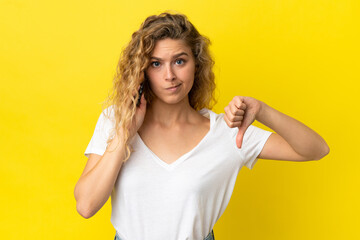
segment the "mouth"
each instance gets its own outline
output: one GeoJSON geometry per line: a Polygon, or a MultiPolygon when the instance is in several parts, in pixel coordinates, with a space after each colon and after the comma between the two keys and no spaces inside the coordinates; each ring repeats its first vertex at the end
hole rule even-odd
{"type": "Polygon", "coordinates": [[[167,90],[176,90],[181,84],[181,83],[168,88],[165,89],[167,90]]]}

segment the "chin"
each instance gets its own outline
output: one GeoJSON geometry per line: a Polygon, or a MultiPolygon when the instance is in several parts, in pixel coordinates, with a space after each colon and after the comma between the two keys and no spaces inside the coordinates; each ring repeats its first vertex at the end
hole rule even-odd
{"type": "Polygon", "coordinates": [[[173,96],[175,97],[171,97],[159,98],[157,99],[164,103],[171,105],[179,104],[184,102],[187,101],[186,97],[183,97],[181,98],[177,96],[178,97],[173,96]]]}

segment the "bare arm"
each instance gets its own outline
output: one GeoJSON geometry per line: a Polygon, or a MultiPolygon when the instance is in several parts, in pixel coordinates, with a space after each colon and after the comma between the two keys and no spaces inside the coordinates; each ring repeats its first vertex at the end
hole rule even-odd
{"type": "Polygon", "coordinates": [[[75,187],[74,194],[76,201],[76,207],[79,214],[85,218],[90,218],[105,204],[111,194],[114,185],[121,168],[125,154],[125,152],[119,139],[117,134],[108,146],[103,156],[95,154],[90,154],[88,161],[82,174],[75,187]],[[112,151],[118,143],[120,144],[115,151],[112,151]]]}
{"type": "MultiPolygon", "coordinates": [[[[112,190],[122,166],[126,151],[123,145],[123,129],[120,129],[115,136],[112,141],[108,144],[107,148],[102,156],[95,154],[90,154],[88,161],[83,172],[74,189],[74,195],[77,203],[76,207],[79,214],[85,218],[90,218],[105,204],[111,194],[112,190]]],[[[129,127],[129,137],[132,138],[143,123],[146,111],[146,101],[143,94],[141,97],[141,102],[136,111],[136,113],[129,127]]]]}
{"type": "Polygon", "coordinates": [[[237,146],[241,147],[244,134],[246,130],[252,123],[255,119],[275,131],[269,138],[265,144],[258,158],[279,160],[302,161],[316,160],[320,159],[329,153],[329,147],[323,138],[314,131],[299,121],[272,108],[263,102],[250,97],[236,96],[233,99],[225,109],[225,114],[224,118],[229,127],[238,127],[239,129],[236,140],[237,146]]]}
{"type": "Polygon", "coordinates": [[[322,137],[314,131],[299,121],[276,110],[277,109],[272,108],[263,102],[261,102],[261,107],[256,117],[256,120],[267,126],[277,133],[272,134],[268,140],[258,158],[268,159],[291,160],[296,161],[319,160],[329,153],[329,147],[322,137]]]}

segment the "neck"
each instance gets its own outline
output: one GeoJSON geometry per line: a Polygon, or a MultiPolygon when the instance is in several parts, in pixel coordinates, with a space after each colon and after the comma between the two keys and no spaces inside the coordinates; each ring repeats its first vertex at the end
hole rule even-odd
{"type": "Polygon", "coordinates": [[[158,123],[163,126],[170,127],[183,122],[189,121],[190,117],[197,113],[190,105],[188,99],[179,103],[175,104],[168,104],[163,102],[158,99],[154,99],[147,109],[146,114],[146,120],[154,123],[158,123]]]}

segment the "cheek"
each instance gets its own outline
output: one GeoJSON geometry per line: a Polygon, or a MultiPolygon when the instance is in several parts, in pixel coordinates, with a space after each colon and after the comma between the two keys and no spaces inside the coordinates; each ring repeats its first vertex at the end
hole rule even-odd
{"type": "Polygon", "coordinates": [[[195,68],[191,67],[192,68],[188,69],[189,70],[185,72],[184,78],[188,79],[189,82],[193,82],[195,77],[195,68]]]}
{"type": "Polygon", "coordinates": [[[160,85],[160,83],[155,79],[159,79],[155,77],[157,76],[152,76],[150,77],[149,78],[149,85],[151,89],[151,90],[156,91],[156,89],[158,89],[160,85]]]}
{"type": "Polygon", "coordinates": [[[149,86],[152,88],[154,88],[156,85],[156,81],[153,80],[156,79],[157,79],[155,74],[153,72],[149,71],[147,71],[146,74],[147,79],[145,79],[149,82],[149,86]]]}
{"type": "Polygon", "coordinates": [[[195,64],[196,63],[192,62],[190,63],[189,63],[187,72],[194,77],[196,69],[195,64]]]}

